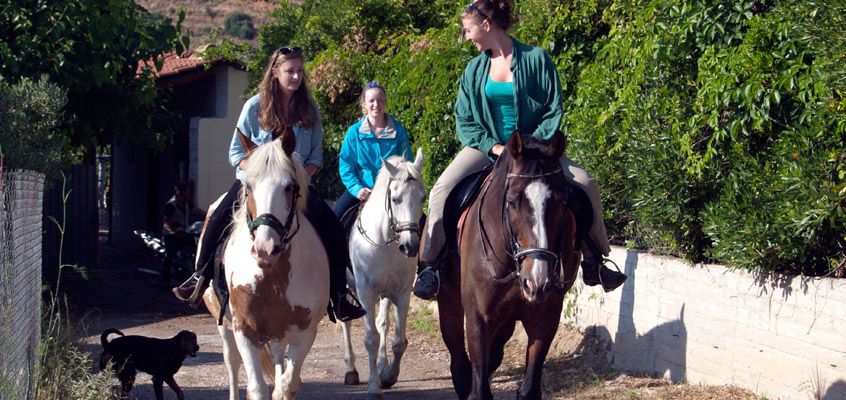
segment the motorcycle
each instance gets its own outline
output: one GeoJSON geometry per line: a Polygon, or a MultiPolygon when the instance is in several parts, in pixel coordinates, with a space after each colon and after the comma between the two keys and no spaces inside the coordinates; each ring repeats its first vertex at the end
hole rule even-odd
{"type": "MultiPolygon", "coordinates": [[[[171,282],[163,282],[162,275],[167,255],[167,250],[165,242],[162,238],[146,230],[133,230],[133,234],[141,240],[149,251],[150,260],[143,266],[139,267],[138,271],[142,273],[149,284],[153,286],[171,286],[171,282]]],[[[194,272],[194,260],[199,237],[203,227],[203,221],[197,221],[188,226],[185,230],[185,234],[192,239],[190,244],[183,246],[175,251],[171,265],[171,280],[175,280],[179,283],[189,278],[194,272]]]]}

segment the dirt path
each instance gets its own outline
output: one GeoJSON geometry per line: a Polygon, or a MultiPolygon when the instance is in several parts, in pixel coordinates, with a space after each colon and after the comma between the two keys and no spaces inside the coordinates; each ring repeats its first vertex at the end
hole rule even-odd
{"type": "MultiPolygon", "coordinates": [[[[103,246],[102,267],[96,270],[89,270],[89,280],[71,276],[64,278],[74,312],[80,322],[83,347],[95,356],[100,353],[99,335],[105,328],[117,328],[127,335],[131,334],[162,338],[171,337],[184,328],[198,334],[200,352],[196,358],[188,358],[175,378],[185,392],[188,399],[228,399],[228,380],[221,351],[221,341],[214,322],[205,309],[192,310],[179,302],[167,291],[151,287],[135,269],[142,263],[108,246],[103,246]]],[[[302,376],[303,384],[298,398],[327,400],[365,398],[367,385],[343,386],[344,361],[343,336],[340,327],[325,320],[320,325],[318,336],[307,358],[302,376]]],[[[448,354],[444,346],[430,334],[422,338],[412,334],[399,381],[393,388],[386,392],[386,398],[444,399],[452,397],[453,393],[448,371],[448,354]]],[[[363,380],[368,379],[367,355],[363,348],[363,327],[357,322],[353,327],[358,369],[363,380]]],[[[149,377],[139,373],[133,393],[139,400],[155,399],[149,377]]],[[[244,377],[242,368],[241,395],[244,396],[244,377]]],[[[175,398],[172,392],[166,391],[166,398],[175,398]]]]}
{"type": "MultiPolygon", "coordinates": [[[[185,392],[187,399],[228,399],[228,381],[221,351],[221,341],[214,322],[204,308],[193,310],[177,301],[169,292],[150,286],[136,270],[141,262],[109,246],[101,246],[101,268],[89,271],[89,279],[84,280],[70,272],[63,279],[83,349],[92,352],[92,359],[97,359],[100,351],[99,336],[105,328],[116,328],[126,333],[162,338],[171,337],[186,328],[198,334],[200,352],[196,358],[188,358],[175,378],[185,392]]],[[[606,356],[607,344],[592,336],[560,328],[544,368],[544,398],[559,399],[691,399],[758,399],[753,393],[731,387],[713,387],[690,385],[673,385],[659,379],[630,377],[608,367],[606,356]]],[[[384,394],[386,399],[455,399],[449,375],[449,357],[437,330],[436,318],[428,311],[426,303],[414,299],[412,303],[413,314],[409,323],[409,344],[398,383],[384,394]]],[[[341,328],[324,319],[303,371],[299,400],[365,399],[368,385],[343,386],[344,365],[341,328]]],[[[492,384],[496,399],[513,399],[523,373],[523,360],[526,338],[519,329],[507,346],[505,358],[492,384]]],[[[363,381],[368,377],[367,355],[363,348],[363,329],[360,322],[353,325],[358,370],[363,381]]],[[[138,375],[132,398],[146,400],[155,399],[149,376],[143,373],[138,375]]],[[[240,397],[245,398],[243,368],[240,383],[240,397]]],[[[171,390],[165,389],[165,399],[177,398],[171,390]]]]}

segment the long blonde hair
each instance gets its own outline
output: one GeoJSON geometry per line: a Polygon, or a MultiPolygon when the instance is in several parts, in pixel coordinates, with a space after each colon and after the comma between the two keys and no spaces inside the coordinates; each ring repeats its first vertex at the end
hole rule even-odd
{"type": "Polygon", "coordinates": [[[294,125],[312,127],[317,124],[318,116],[318,110],[315,102],[308,88],[306,76],[304,75],[297,90],[293,94],[287,116],[284,111],[284,107],[288,107],[288,104],[283,104],[283,92],[273,71],[285,61],[295,59],[305,60],[301,50],[282,54],[281,49],[274,52],[269,61],[260,84],[260,101],[258,117],[261,128],[272,133],[275,138],[280,135],[287,129],[294,125]]]}

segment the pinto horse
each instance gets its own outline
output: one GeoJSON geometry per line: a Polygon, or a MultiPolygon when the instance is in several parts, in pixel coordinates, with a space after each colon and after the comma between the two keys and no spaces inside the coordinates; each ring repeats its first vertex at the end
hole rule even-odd
{"type": "MultiPolygon", "coordinates": [[[[364,318],[365,328],[365,346],[369,356],[369,380],[368,399],[382,399],[381,389],[390,387],[397,382],[402,358],[407,346],[406,325],[409,308],[411,289],[414,279],[420,238],[419,221],[422,215],[422,206],[426,193],[422,179],[423,159],[422,151],[418,149],[414,162],[410,162],[399,156],[394,156],[384,161],[368,200],[361,206],[349,240],[350,256],[354,271],[356,292],[361,303],[367,312],[364,318]],[[389,322],[389,314],[392,303],[396,308],[395,317],[396,323],[392,343],[393,360],[389,360],[386,347],[389,322]]],[[[343,324],[346,349],[345,358],[345,384],[358,384],[358,376],[349,330],[350,321],[343,324]]]]}
{"type": "Polygon", "coordinates": [[[518,393],[518,399],[540,399],[542,395],[541,378],[543,364],[558,326],[564,297],[574,281],[580,254],[576,247],[574,215],[568,210],[568,191],[559,161],[565,146],[564,136],[559,132],[548,142],[515,132],[467,212],[460,236],[460,266],[453,257],[450,268],[441,275],[442,283],[437,299],[439,308],[441,333],[451,357],[450,368],[454,387],[459,398],[493,399],[490,384],[492,375],[502,362],[504,346],[512,335],[517,321],[521,321],[528,336],[525,376],[518,393]],[[469,355],[465,346],[465,325],[469,355]]]}
{"type": "MultiPolygon", "coordinates": [[[[274,381],[272,400],[294,399],[301,383],[300,374],[304,360],[314,341],[318,324],[325,314],[329,288],[329,267],[327,254],[316,231],[303,214],[307,192],[307,175],[302,164],[291,156],[297,140],[289,130],[281,138],[260,146],[251,151],[241,196],[241,207],[233,214],[233,226],[224,252],[225,278],[229,292],[228,307],[224,308],[227,318],[218,328],[223,341],[224,360],[229,374],[231,400],[239,399],[238,372],[242,361],[246,371],[248,399],[268,399],[268,387],[261,373],[274,381]]],[[[211,287],[204,294],[204,301],[217,320],[222,307],[211,287]]]]}

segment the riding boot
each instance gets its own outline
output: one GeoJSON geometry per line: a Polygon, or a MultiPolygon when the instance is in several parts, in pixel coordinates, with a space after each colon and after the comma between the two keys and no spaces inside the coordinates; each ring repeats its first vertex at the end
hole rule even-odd
{"type": "Polygon", "coordinates": [[[175,296],[193,308],[197,307],[201,301],[203,293],[214,276],[214,257],[219,243],[229,230],[233,208],[238,198],[241,186],[241,180],[236,180],[210,217],[205,228],[197,260],[195,273],[187,280],[179,286],[171,289],[175,296]]]}
{"type": "Polygon", "coordinates": [[[435,261],[433,262],[422,261],[418,267],[419,269],[416,280],[413,287],[413,294],[419,298],[426,300],[431,300],[437,297],[440,286],[440,272],[445,268],[442,262],[435,261]]]}
{"type": "Polygon", "coordinates": [[[619,271],[611,270],[602,263],[598,262],[595,258],[585,258],[581,264],[583,276],[582,276],[584,284],[590,286],[602,285],[604,291],[608,292],[612,291],[622,285],[627,279],[626,275],[619,271]]]}

